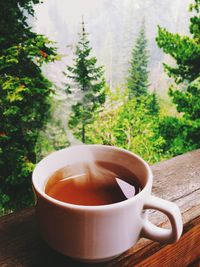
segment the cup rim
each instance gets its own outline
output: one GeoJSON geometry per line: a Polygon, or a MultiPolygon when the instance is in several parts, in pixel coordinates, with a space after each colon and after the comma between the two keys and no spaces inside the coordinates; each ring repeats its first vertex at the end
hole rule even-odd
{"type": "Polygon", "coordinates": [[[98,211],[107,210],[115,208],[118,208],[131,203],[142,197],[143,194],[148,191],[148,188],[152,186],[153,180],[153,175],[149,165],[148,165],[146,161],[136,154],[130,151],[120,148],[113,146],[97,144],[82,144],[80,145],[72,146],[61,149],[53,152],[45,157],[38,163],[36,165],[33,171],[32,176],[32,183],[33,187],[37,193],[51,203],[56,205],[60,207],[67,208],[75,210],[92,211],[98,211]],[[147,181],[144,187],[138,194],[130,198],[117,203],[102,205],[96,205],[92,206],[86,205],[80,205],[69,203],[63,202],[51,197],[38,187],[36,182],[37,170],[38,166],[42,164],[44,160],[46,160],[56,154],[60,151],[79,148],[77,147],[82,147],[84,146],[96,148],[94,147],[102,147],[120,151],[129,155],[136,158],[143,164],[147,171],[147,181]]]}

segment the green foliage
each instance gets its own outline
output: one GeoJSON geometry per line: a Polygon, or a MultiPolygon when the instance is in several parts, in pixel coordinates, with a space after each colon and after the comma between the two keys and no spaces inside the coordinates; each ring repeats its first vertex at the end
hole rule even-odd
{"type": "Polygon", "coordinates": [[[144,21],[143,21],[140,29],[139,34],[136,40],[135,46],[133,47],[131,60],[130,62],[129,75],[128,73],[127,83],[129,91],[129,98],[136,96],[136,97],[142,95],[147,94],[148,84],[149,86],[148,79],[148,69],[147,71],[148,63],[148,57],[149,59],[147,48],[147,40],[145,34],[145,28],[144,21]]]}
{"type": "Polygon", "coordinates": [[[54,98],[51,103],[51,119],[39,133],[37,140],[37,143],[35,147],[35,152],[37,157],[36,160],[38,162],[43,158],[49,154],[55,151],[69,146],[69,142],[67,136],[67,132],[65,128],[65,120],[63,124],[62,120],[64,120],[61,115],[59,115],[63,113],[63,107],[62,102],[65,100],[61,100],[54,98]]]}
{"type": "Polygon", "coordinates": [[[182,118],[170,117],[171,116],[166,116],[162,118],[161,118],[159,122],[159,131],[160,135],[167,141],[163,144],[163,151],[168,153],[173,156],[173,155],[177,155],[182,154],[190,150],[192,150],[196,148],[196,146],[191,138],[190,139],[188,133],[191,133],[191,125],[190,121],[188,121],[182,118]]]}
{"type": "Polygon", "coordinates": [[[200,0],[195,0],[193,4],[190,5],[190,11],[197,11],[190,20],[190,30],[191,36],[182,36],[168,32],[167,30],[160,27],[158,29],[158,36],[156,39],[159,47],[163,49],[164,52],[172,56],[176,62],[176,66],[171,66],[164,64],[165,69],[169,76],[172,77],[177,85],[176,86],[172,85],[169,90],[169,94],[177,108],[177,111],[181,113],[182,118],[165,118],[162,122],[160,128],[161,132],[168,144],[165,149],[171,151],[173,155],[184,153],[186,151],[200,147],[200,139],[199,141],[200,133],[200,15],[199,17],[200,9],[200,0]]]}
{"type": "Polygon", "coordinates": [[[151,93],[150,95],[150,92],[146,98],[146,107],[149,113],[149,114],[157,116],[158,115],[160,111],[160,107],[157,96],[155,92],[151,93]]]}
{"type": "Polygon", "coordinates": [[[199,40],[200,38],[200,19],[199,15],[200,11],[200,0],[194,0],[194,3],[190,5],[190,11],[196,11],[196,16],[195,14],[192,18],[191,16],[190,23],[190,32],[193,36],[195,39],[199,40]]]}
{"type": "Polygon", "coordinates": [[[158,96],[160,97],[158,97],[158,101],[160,108],[160,115],[163,116],[179,116],[181,115],[177,112],[176,107],[174,103],[173,104],[169,95],[167,95],[163,97],[158,96]]]}
{"type": "Polygon", "coordinates": [[[164,67],[170,77],[174,78],[175,82],[178,84],[186,81],[190,82],[194,80],[199,75],[200,67],[199,61],[200,55],[200,46],[198,40],[187,36],[183,36],[183,37],[178,34],[174,34],[169,32],[165,29],[158,27],[158,36],[156,39],[158,46],[163,49],[164,53],[171,55],[176,61],[176,66],[172,67],[164,63],[164,67]]]}
{"type": "Polygon", "coordinates": [[[108,96],[102,112],[100,112],[96,119],[92,124],[88,124],[86,129],[88,134],[87,143],[97,143],[116,146],[130,150],[138,154],[150,163],[156,162],[169,156],[166,152],[165,156],[162,152],[162,147],[164,144],[164,139],[158,135],[158,116],[153,115],[148,108],[149,98],[148,96],[141,96],[140,98],[128,100],[129,90],[121,91],[117,88],[115,92],[108,92],[108,96]]]}
{"type": "Polygon", "coordinates": [[[53,92],[51,83],[43,75],[40,68],[43,64],[56,59],[56,52],[50,41],[42,35],[37,35],[31,31],[26,22],[27,14],[33,14],[33,4],[40,2],[38,1],[24,0],[22,1],[1,1],[0,6],[0,30],[1,34],[0,43],[0,173],[1,193],[0,206],[1,211],[17,209],[32,204],[31,181],[31,173],[36,162],[35,147],[39,132],[49,119],[51,96],[53,92]]]}
{"type": "MultiPolygon", "coordinates": [[[[75,94],[78,95],[79,100],[72,107],[72,112],[71,116],[69,120],[69,128],[76,129],[75,132],[76,136],[81,130],[81,139],[84,144],[86,136],[85,128],[88,123],[91,123],[94,118],[95,113],[99,110],[100,106],[104,103],[105,99],[105,82],[103,76],[103,67],[96,67],[97,59],[90,56],[92,49],[87,38],[87,34],[85,30],[84,22],[82,22],[82,31],[80,35],[80,39],[76,48],[76,52],[75,53],[76,57],[74,61],[74,67],[68,66],[67,68],[68,72],[67,77],[74,81],[76,86],[78,89],[75,94]]],[[[68,92],[71,93],[72,92],[71,88],[67,85],[68,92]]]]}
{"type": "Polygon", "coordinates": [[[52,120],[51,122],[47,123],[47,124],[44,130],[40,132],[40,133],[37,140],[37,144],[35,148],[36,153],[37,157],[37,162],[39,161],[50,153],[55,151],[69,146],[69,143],[67,139],[66,133],[61,124],[60,121],[56,120],[52,120]]]}
{"type": "Polygon", "coordinates": [[[176,105],[177,103],[177,108],[178,112],[182,112],[183,113],[185,118],[193,120],[197,120],[200,119],[200,77],[189,84],[188,85],[187,90],[184,92],[172,89],[174,88],[172,87],[170,88],[169,93],[172,98],[173,96],[173,101],[176,105]]]}

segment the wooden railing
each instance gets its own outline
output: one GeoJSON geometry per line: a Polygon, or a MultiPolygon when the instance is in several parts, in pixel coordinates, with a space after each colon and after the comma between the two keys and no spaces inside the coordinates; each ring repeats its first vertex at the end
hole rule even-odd
{"type": "MultiPolygon", "coordinates": [[[[36,224],[34,208],[30,208],[0,218],[0,266],[3,267],[52,267],[50,266],[61,267],[95,266],[102,267],[125,267],[138,266],[173,267],[196,266],[200,266],[200,149],[159,163],[152,166],[154,177],[153,194],[176,203],[180,207],[184,225],[184,229],[182,237],[177,243],[168,245],[156,243],[146,239],[140,239],[136,245],[117,258],[109,262],[89,265],[90,264],[79,263],[61,255],[50,249],[41,239],[38,233],[36,224]]],[[[166,217],[157,212],[151,212],[150,217],[152,222],[163,227],[168,225],[166,217]]]]}

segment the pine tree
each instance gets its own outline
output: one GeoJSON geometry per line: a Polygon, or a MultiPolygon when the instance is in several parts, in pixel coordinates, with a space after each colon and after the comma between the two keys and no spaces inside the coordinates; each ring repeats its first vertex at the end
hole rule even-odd
{"type": "MultiPolygon", "coordinates": [[[[177,134],[181,135],[184,131],[183,142],[184,142],[183,147],[191,147],[191,149],[200,146],[200,75],[200,0],[195,0],[194,4],[190,5],[190,11],[196,11],[196,13],[190,20],[190,36],[180,36],[179,34],[169,33],[166,29],[159,27],[158,30],[158,36],[156,39],[159,47],[162,48],[165,53],[171,55],[176,62],[176,66],[171,66],[164,64],[165,71],[168,73],[168,76],[173,78],[177,86],[172,85],[170,88],[169,93],[177,107],[177,111],[183,114],[182,120],[185,126],[181,128],[183,129],[177,134]]],[[[173,136],[173,140],[177,137],[173,136]]],[[[179,142],[179,148],[180,146],[180,140],[179,142]]]]}
{"type": "Polygon", "coordinates": [[[0,30],[1,34],[0,39],[0,182],[1,186],[0,191],[0,212],[21,208],[32,203],[31,174],[33,168],[36,161],[35,147],[39,132],[49,118],[52,89],[52,84],[43,75],[41,69],[42,64],[54,60],[56,56],[55,50],[52,46],[51,42],[45,37],[32,32],[27,23],[27,16],[34,16],[33,4],[39,3],[39,0],[27,0],[21,1],[0,1],[0,30]]]}
{"type": "MultiPolygon", "coordinates": [[[[78,95],[79,100],[72,107],[72,113],[69,120],[69,126],[73,131],[77,137],[81,138],[82,142],[85,143],[86,139],[85,126],[90,123],[91,123],[94,118],[95,112],[97,112],[101,106],[105,101],[105,81],[103,77],[103,66],[98,67],[96,66],[97,60],[95,57],[90,56],[92,49],[88,39],[88,35],[85,30],[84,20],[82,22],[82,27],[80,35],[80,39],[77,45],[75,54],[74,65],[72,66],[68,66],[66,76],[74,82],[77,89],[75,94],[78,95]]],[[[73,89],[70,85],[68,92],[72,93],[73,89]]]]}
{"type": "Polygon", "coordinates": [[[150,114],[155,116],[158,115],[160,110],[160,106],[159,104],[157,95],[155,91],[154,92],[150,94],[149,93],[147,98],[146,101],[146,106],[149,111],[149,115],[150,114]]]}
{"type": "Polygon", "coordinates": [[[135,96],[138,97],[138,96],[147,94],[148,84],[149,86],[148,79],[148,59],[147,40],[145,33],[145,24],[144,19],[143,21],[140,28],[139,33],[134,46],[132,50],[132,57],[130,63],[129,73],[128,74],[127,83],[129,91],[129,98],[131,98],[135,96]]]}

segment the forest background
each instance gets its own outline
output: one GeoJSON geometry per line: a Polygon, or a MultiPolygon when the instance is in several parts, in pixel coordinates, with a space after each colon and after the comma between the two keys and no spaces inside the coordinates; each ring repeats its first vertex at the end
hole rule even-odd
{"type": "Polygon", "coordinates": [[[80,1],[47,0],[42,3],[38,0],[3,0],[0,4],[0,196],[0,213],[5,214],[33,204],[33,196],[31,186],[31,174],[35,165],[40,159],[53,151],[79,142],[112,145],[124,148],[139,154],[150,164],[175,156],[200,147],[200,1],[165,0],[161,2],[153,0],[139,1],[124,0],[80,1]]]}

